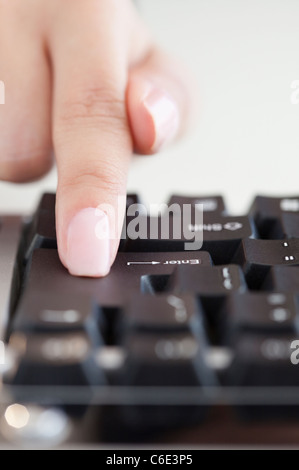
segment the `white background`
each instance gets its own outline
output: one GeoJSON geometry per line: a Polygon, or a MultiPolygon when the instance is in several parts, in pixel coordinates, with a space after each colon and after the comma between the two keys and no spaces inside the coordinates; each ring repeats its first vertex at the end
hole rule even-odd
{"type": "MultiPolygon", "coordinates": [[[[291,104],[291,83],[299,77],[299,1],[292,0],[139,0],[140,9],[157,40],[168,50],[182,59],[196,75],[201,97],[200,114],[195,130],[181,142],[158,156],[138,158],[133,164],[129,179],[129,190],[140,192],[147,203],[163,202],[170,193],[206,194],[223,193],[233,214],[245,212],[254,194],[298,194],[299,167],[298,162],[299,140],[299,105],[291,104]]],[[[0,212],[29,213],[43,190],[56,190],[55,168],[47,177],[37,183],[25,185],[13,185],[0,182],[0,212]]]]}

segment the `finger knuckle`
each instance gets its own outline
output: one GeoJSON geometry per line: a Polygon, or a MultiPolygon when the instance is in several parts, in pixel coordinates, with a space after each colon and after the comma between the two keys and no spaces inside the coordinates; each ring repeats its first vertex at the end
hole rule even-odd
{"type": "Polygon", "coordinates": [[[62,129],[64,133],[68,128],[80,126],[95,128],[93,127],[105,126],[109,129],[113,128],[119,130],[126,126],[126,116],[124,99],[119,92],[113,90],[112,86],[104,85],[100,86],[89,86],[72,94],[62,102],[58,115],[56,132],[62,129]]]}
{"type": "Polygon", "coordinates": [[[67,175],[67,177],[63,179],[63,182],[60,186],[60,192],[67,192],[71,189],[84,188],[84,191],[99,191],[104,192],[112,196],[117,196],[123,192],[124,181],[126,181],[126,174],[115,164],[110,162],[108,163],[103,163],[96,165],[96,164],[91,167],[87,167],[83,169],[75,175],[67,175]]]}

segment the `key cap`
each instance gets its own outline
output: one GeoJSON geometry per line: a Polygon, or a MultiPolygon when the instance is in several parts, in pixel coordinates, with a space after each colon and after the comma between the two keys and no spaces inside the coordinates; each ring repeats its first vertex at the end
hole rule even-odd
{"type": "Polygon", "coordinates": [[[181,387],[195,386],[196,387],[214,385],[218,384],[216,376],[212,370],[208,368],[204,360],[205,343],[204,339],[198,341],[191,333],[174,333],[162,335],[139,333],[131,333],[126,336],[124,343],[127,354],[127,359],[119,379],[121,384],[139,390],[144,387],[146,405],[140,404],[120,408],[118,415],[122,417],[127,427],[146,431],[166,428],[173,429],[186,425],[201,423],[206,414],[207,407],[188,405],[185,401],[183,406],[171,402],[171,397],[165,401],[165,387],[178,392],[181,387]]]}
{"type": "Polygon", "coordinates": [[[247,283],[251,289],[260,289],[271,266],[280,265],[297,265],[299,262],[299,240],[294,239],[285,241],[279,240],[265,240],[245,239],[242,243],[234,259],[235,263],[242,265],[245,273],[247,283]]]}
{"type": "Polygon", "coordinates": [[[299,293],[299,267],[293,266],[273,266],[269,271],[266,277],[265,281],[263,285],[263,289],[267,290],[271,290],[281,292],[288,292],[299,293]]]}
{"type": "Polygon", "coordinates": [[[203,239],[202,250],[207,251],[211,254],[212,259],[215,264],[225,264],[230,263],[242,239],[253,236],[255,236],[255,230],[249,217],[224,217],[213,214],[205,214],[203,223],[197,224],[192,223],[190,218],[183,220],[179,217],[173,217],[168,219],[158,218],[139,218],[137,227],[139,232],[135,232],[136,222],[132,219],[128,220],[127,231],[127,239],[124,248],[126,252],[145,252],[149,251],[166,252],[180,251],[198,249],[194,245],[195,240],[203,239]],[[189,247],[185,245],[188,243],[189,247]]]}
{"type": "Polygon", "coordinates": [[[216,264],[230,264],[232,259],[242,239],[255,236],[255,229],[250,219],[246,217],[224,217],[206,216],[205,214],[203,227],[194,225],[189,225],[190,232],[194,233],[202,230],[203,234],[203,243],[202,250],[210,252],[213,262],[216,264]]]}
{"type": "Polygon", "coordinates": [[[234,359],[227,371],[225,380],[228,385],[235,387],[241,387],[238,394],[239,400],[235,407],[236,411],[242,419],[251,420],[267,420],[282,419],[286,421],[298,418],[299,409],[297,399],[295,394],[295,402],[288,396],[288,392],[292,392],[292,387],[299,387],[299,376],[297,367],[290,361],[294,352],[293,346],[294,336],[282,333],[281,335],[260,335],[240,334],[234,346],[234,359]],[[242,387],[246,387],[243,394],[242,387]]]}
{"type": "Polygon", "coordinates": [[[229,344],[232,336],[242,333],[247,333],[277,335],[287,334],[295,336],[299,334],[299,315],[298,306],[293,295],[280,293],[247,293],[241,294],[232,294],[226,298],[224,310],[224,321],[225,325],[219,325],[219,328],[223,333],[226,338],[223,343],[229,344]]]}
{"type": "Polygon", "coordinates": [[[183,210],[183,205],[189,205],[195,208],[197,204],[202,204],[202,209],[204,213],[211,213],[219,215],[226,213],[226,208],[223,197],[218,195],[214,196],[194,196],[192,197],[188,196],[172,195],[167,203],[168,207],[172,206],[174,204],[178,206],[175,212],[183,210]]]}
{"type": "Polygon", "coordinates": [[[204,326],[204,320],[203,311],[199,300],[190,295],[177,296],[172,294],[155,296],[149,295],[141,295],[135,294],[124,308],[116,310],[106,309],[102,309],[99,318],[100,327],[106,344],[116,346],[121,346],[124,334],[133,331],[145,333],[162,333],[179,332],[192,333],[200,335],[204,326]]]}
{"type": "Polygon", "coordinates": [[[140,204],[141,204],[141,201],[139,195],[131,193],[129,194],[127,194],[126,204],[127,210],[131,205],[140,204]]]}
{"type": "Polygon", "coordinates": [[[283,237],[291,239],[292,238],[299,238],[299,214],[289,213],[283,213],[281,218],[281,222],[283,237]]]}
{"type": "Polygon", "coordinates": [[[202,332],[203,324],[203,313],[195,297],[189,295],[177,296],[171,294],[167,295],[152,296],[144,295],[135,296],[124,310],[121,323],[124,329],[138,331],[145,333],[159,333],[181,332],[199,334],[202,332]]]}
{"type": "Polygon", "coordinates": [[[123,373],[123,381],[125,385],[148,386],[184,386],[215,385],[217,380],[214,374],[206,365],[204,361],[205,339],[198,340],[192,334],[176,333],[160,335],[140,333],[130,333],[125,337],[124,346],[128,354],[123,373]]]}
{"type": "Polygon", "coordinates": [[[257,196],[254,201],[249,213],[253,216],[259,232],[262,238],[269,239],[277,239],[298,237],[299,229],[298,231],[299,221],[299,197],[291,197],[281,198],[257,196]]]}
{"type": "Polygon", "coordinates": [[[99,330],[97,322],[98,309],[92,299],[86,296],[76,294],[70,295],[66,295],[61,292],[53,294],[53,292],[27,289],[21,299],[13,319],[11,331],[16,332],[26,332],[30,333],[39,332],[86,332],[94,345],[98,346],[103,343],[99,330]]]}
{"type": "Polygon", "coordinates": [[[235,265],[213,266],[204,267],[202,266],[187,266],[183,265],[176,268],[172,275],[170,277],[167,287],[170,292],[191,292],[203,295],[212,294],[214,295],[227,294],[233,291],[245,292],[246,286],[243,274],[239,266],[235,265]]]}
{"type": "Polygon", "coordinates": [[[177,295],[186,292],[191,292],[196,295],[202,306],[204,312],[205,324],[209,334],[210,341],[215,345],[222,344],[223,333],[222,328],[218,326],[222,324],[222,305],[226,296],[233,292],[243,292],[247,289],[243,273],[238,265],[234,265],[211,267],[189,266],[191,267],[183,266],[178,267],[170,277],[168,284],[166,286],[165,291],[169,292],[173,292],[177,295]]]}
{"type": "MultiPolygon", "coordinates": [[[[292,346],[294,339],[293,335],[281,334],[279,337],[270,335],[259,335],[241,334],[235,342],[235,353],[234,360],[227,375],[228,383],[235,386],[299,386],[299,378],[298,369],[291,363],[292,346]]],[[[265,396],[265,405],[267,398],[266,393],[265,396]]]]}
{"type": "Polygon", "coordinates": [[[20,360],[15,374],[9,381],[15,385],[28,385],[77,386],[100,385],[105,384],[106,380],[102,370],[98,366],[95,359],[94,350],[88,336],[83,333],[25,335],[16,333],[11,336],[9,343],[12,348],[21,353],[20,360]]]}
{"type": "MultiPolygon", "coordinates": [[[[135,217],[141,215],[147,216],[147,210],[145,206],[142,202],[140,198],[137,194],[129,194],[127,195],[126,208],[126,216],[129,217],[135,217]]],[[[119,250],[123,252],[123,246],[125,242],[126,241],[122,238],[121,238],[119,250]]],[[[125,234],[125,229],[123,226],[123,230],[125,234]]]]}
{"type": "Polygon", "coordinates": [[[36,213],[41,212],[47,212],[50,214],[55,214],[56,197],[56,193],[44,193],[41,198],[38,205],[38,209],[37,209],[36,213]]]}
{"type": "Polygon", "coordinates": [[[127,197],[126,203],[126,207],[127,215],[130,216],[134,216],[138,214],[146,214],[147,213],[146,208],[138,194],[128,194],[127,197]]]}
{"type": "Polygon", "coordinates": [[[57,248],[56,234],[55,211],[56,198],[55,194],[47,193],[42,196],[42,197],[33,220],[30,229],[28,237],[28,246],[26,254],[26,259],[28,259],[34,249],[41,248],[57,248]]]}
{"type": "Polygon", "coordinates": [[[22,239],[23,219],[19,216],[2,216],[2,225],[0,229],[0,340],[4,340],[6,336],[7,326],[13,309],[18,299],[19,291],[19,264],[15,261],[18,260],[19,245],[22,239]]]}
{"type": "Polygon", "coordinates": [[[118,253],[115,261],[108,276],[99,279],[83,278],[77,278],[69,275],[67,271],[62,265],[60,261],[56,250],[40,249],[34,251],[32,258],[32,262],[27,273],[27,281],[26,288],[29,294],[37,290],[53,292],[58,296],[71,297],[75,294],[92,297],[98,305],[106,307],[120,307],[126,304],[134,294],[141,292],[142,282],[142,276],[154,274],[161,276],[170,275],[176,266],[183,262],[192,264],[211,265],[211,260],[209,254],[202,252],[162,253],[118,253]]]}

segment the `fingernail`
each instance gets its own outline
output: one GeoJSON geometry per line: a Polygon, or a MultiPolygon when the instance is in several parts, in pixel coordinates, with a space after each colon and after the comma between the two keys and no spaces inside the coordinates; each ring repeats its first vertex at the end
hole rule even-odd
{"type": "Polygon", "coordinates": [[[151,150],[155,151],[159,150],[172,140],[176,135],[179,128],[179,113],[177,105],[172,98],[160,89],[151,87],[152,88],[144,98],[144,105],[152,117],[155,127],[156,137],[151,150]]]}
{"type": "Polygon", "coordinates": [[[98,209],[92,208],[87,208],[78,212],[71,221],[68,228],[67,239],[67,252],[66,261],[69,272],[73,275],[79,276],[98,277],[107,275],[110,269],[110,251],[109,228],[109,221],[106,213],[98,209]]]}

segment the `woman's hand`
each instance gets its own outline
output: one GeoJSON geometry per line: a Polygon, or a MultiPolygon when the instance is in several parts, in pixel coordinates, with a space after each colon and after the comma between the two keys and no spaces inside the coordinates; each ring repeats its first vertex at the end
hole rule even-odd
{"type": "MultiPolygon", "coordinates": [[[[134,150],[144,154],[154,153],[175,137],[186,123],[191,100],[189,82],[181,68],[155,46],[130,0],[0,0],[0,79],[4,81],[6,89],[6,104],[0,107],[0,179],[15,182],[24,182],[40,177],[51,168],[53,149],[57,160],[58,179],[56,217],[58,247],[61,260],[71,274],[96,277],[107,275],[117,252],[121,226],[105,207],[117,207],[120,196],[125,196],[128,167],[134,150]]],[[[123,203],[118,212],[118,220],[122,220],[125,208],[123,203]]]]}

